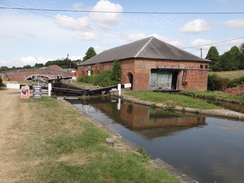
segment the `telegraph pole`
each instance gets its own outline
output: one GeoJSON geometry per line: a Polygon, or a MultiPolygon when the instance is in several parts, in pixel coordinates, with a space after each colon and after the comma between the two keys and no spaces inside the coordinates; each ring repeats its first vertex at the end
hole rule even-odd
{"type": "Polygon", "coordinates": [[[202,48],[200,48],[200,53],[202,59],[202,48]]]}
{"type": "Polygon", "coordinates": [[[67,64],[67,71],[68,73],[69,64],[68,63],[69,55],[68,53],[66,58],[67,64]]]}

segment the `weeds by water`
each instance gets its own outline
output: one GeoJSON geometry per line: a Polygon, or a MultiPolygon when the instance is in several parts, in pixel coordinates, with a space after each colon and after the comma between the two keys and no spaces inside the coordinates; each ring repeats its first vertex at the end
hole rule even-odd
{"type": "Polygon", "coordinates": [[[142,158],[129,151],[125,152],[120,152],[111,147],[109,147],[105,144],[105,140],[109,135],[96,126],[91,123],[78,112],[61,101],[49,98],[43,98],[41,99],[33,99],[23,100],[20,102],[28,103],[31,117],[31,121],[28,126],[24,125],[17,126],[24,135],[22,143],[20,147],[19,153],[23,160],[28,161],[35,162],[24,169],[26,176],[21,182],[35,182],[39,183],[46,182],[58,183],[75,182],[159,182],[181,182],[163,170],[155,167],[150,164],[148,159],[142,158]]]}

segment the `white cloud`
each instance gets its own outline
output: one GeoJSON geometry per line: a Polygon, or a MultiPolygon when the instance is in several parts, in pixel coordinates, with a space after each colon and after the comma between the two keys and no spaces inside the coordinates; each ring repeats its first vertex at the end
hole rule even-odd
{"type": "Polygon", "coordinates": [[[7,38],[14,38],[15,37],[14,34],[6,33],[0,33],[0,37],[7,38]]]}
{"type": "Polygon", "coordinates": [[[26,65],[30,65],[32,66],[36,63],[41,63],[45,64],[49,59],[42,58],[42,57],[35,58],[31,56],[27,56],[27,57],[18,58],[14,58],[15,63],[19,63],[16,65],[21,66],[26,65]]]}
{"type": "Polygon", "coordinates": [[[72,8],[73,6],[73,9],[78,10],[82,7],[83,4],[81,3],[77,3],[73,4],[72,8]]]}
{"type": "Polygon", "coordinates": [[[99,40],[99,37],[93,33],[91,32],[83,32],[79,34],[76,36],[76,39],[83,40],[99,40]]]}
{"type": "Polygon", "coordinates": [[[211,29],[212,25],[211,23],[206,21],[202,19],[197,19],[190,21],[185,24],[180,28],[180,32],[191,33],[200,33],[205,32],[211,29]]]}
{"type": "Polygon", "coordinates": [[[94,49],[95,50],[97,54],[106,50],[111,49],[109,47],[99,46],[95,46],[94,49]]]}
{"type": "MultiPolygon", "coordinates": [[[[113,25],[117,23],[121,20],[122,16],[122,14],[120,13],[90,13],[89,17],[93,20],[97,22],[100,26],[107,28],[111,25],[113,25]]],[[[92,11],[101,11],[118,12],[123,12],[123,8],[121,5],[112,3],[108,0],[100,0],[92,9],[92,11]]]]}
{"type": "Polygon", "coordinates": [[[2,60],[0,60],[0,64],[3,65],[7,63],[6,61],[2,60]]]}
{"type": "Polygon", "coordinates": [[[193,41],[191,42],[193,43],[191,43],[193,47],[197,47],[198,46],[202,48],[203,49],[208,50],[212,45],[213,47],[212,43],[215,43],[211,40],[203,39],[197,39],[193,41]]]}
{"type": "Polygon", "coordinates": [[[238,19],[234,20],[230,20],[225,22],[224,25],[231,28],[238,29],[244,29],[244,19],[238,19]]]}
{"type": "Polygon", "coordinates": [[[82,31],[87,30],[91,27],[89,27],[89,22],[88,17],[84,17],[76,19],[74,18],[63,15],[58,14],[58,15],[55,16],[55,18],[58,24],[62,27],[73,30],[77,30],[82,31]]]}
{"type": "Polygon", "coordinates": [[[136,34],[128,34],[126,37],[127,41],[131,42],[141,39],[148,37],[146,34],[142,33],[138,33],[136,34]]]}

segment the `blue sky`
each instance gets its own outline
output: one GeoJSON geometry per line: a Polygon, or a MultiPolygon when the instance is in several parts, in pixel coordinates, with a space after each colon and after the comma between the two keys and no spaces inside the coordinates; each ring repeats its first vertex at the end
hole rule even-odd
{"type": "Polygon", "coordinates": [[[94,47],[95,51],[99,53],[107,49],[135,41],[152,35],[161,40],[169,43],[193,54],[200,56],[200,47],[203,51],[204,58],[211,45],[216,46],[220,54],[228,50],[233,46],[238,46],[244,42],[244,11],[243,0],[171,0],[169,1],[163,0],[74,0],[12,0],[0,0],[0,43],[0,66],[6,66],[10,67],[15,66],[33,65],[36,63],[44,63],[49,60],[61,59],[66,58],[68,53],[70,59],[82,59],[89,47],[94,47]],[[37,11],[10,9],[5,8],[23,8],[46,9],[80,10],[89,12],[45,11],[37,11]],[[176,12],[243,12],[239,14],[173,14],[176,12]],[[172,12],[172,14],[131,14],[125,12],[172,12]],[[123,12],[119,14],[97,13],[92,13],[89,11],[108,11],[123,12]]]}

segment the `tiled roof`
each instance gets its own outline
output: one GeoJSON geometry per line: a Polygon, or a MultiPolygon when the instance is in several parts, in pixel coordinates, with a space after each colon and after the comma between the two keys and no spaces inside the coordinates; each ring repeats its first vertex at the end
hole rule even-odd
{"type": "Polygon", "coordinates": [[[124,45],[107,50],[85,61],[78,65],[90,65],[98,63],[107,62],[113,61],[117,59],[120,60],[135,58],[155,59],[164,60],[171,60],[188,61],[209,62],[209,60],[204,59],[187,52],[167,43],[164,42],[154,37],[150,37],[143,39],[124,45]]]}

